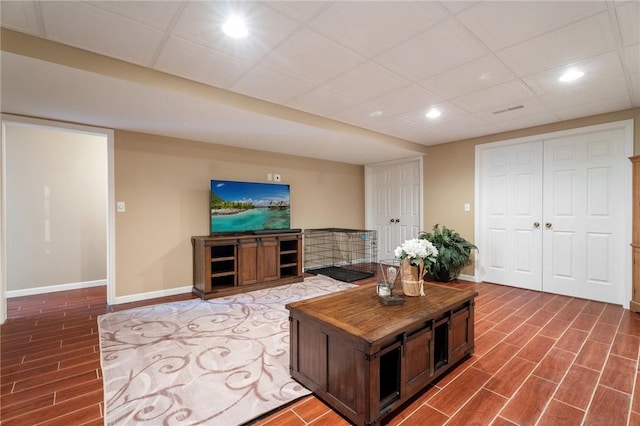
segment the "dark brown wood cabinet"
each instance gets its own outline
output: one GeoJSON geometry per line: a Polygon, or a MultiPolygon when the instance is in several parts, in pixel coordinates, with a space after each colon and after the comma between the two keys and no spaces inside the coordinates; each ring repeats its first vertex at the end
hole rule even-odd
{"type": "Polygon", "coordinates": [[[631,244],[632,254],[632,299],[630,302],[630,310],[636,312],[640,312],[640,154],[630,158],[633,166],[633,200],[632,215],[633,219],[632,228],[632,240],[631,244]]]}
{"type": "Polygon", "coordinates": [[[256,289],[302,281],[302,233],[272,233],[274,234],[227,236],[192,236],[194,278],[193,293],[203,298],[236,293],[256,289]]]}
{"type": "Polygon", "coordinates": [[[474,352],[474,300],[477,292],[460,290],[440,285],[425,284],[426,297],[405,297],[403,306],[383,306],[375,293],[375,284],[367,284],[338,293],[288,304],[290,315],[290,370],[293,377],[354,423],[361,425],[377,424],[386,416],[466,356],[474,352]]]}

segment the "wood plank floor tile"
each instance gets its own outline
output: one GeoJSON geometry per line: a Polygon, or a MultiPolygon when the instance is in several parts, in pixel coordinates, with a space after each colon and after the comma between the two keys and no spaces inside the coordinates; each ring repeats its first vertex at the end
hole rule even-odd
{"type": "Polygon", "coordinates": [[[606,359],[609,349],[608,345],[592,341],[586,341],[576,358],[575,363],[597,371],[601,371],[606,359]]]}
{"type": "Polygon", "coordinates": [[[626,334],[618,333],[615,337],[611,349],[611,353],[619,356],[624,357],[631,359],[637,359],[639,354],[640,346],[640,337],[635,336],[626,334]]]}
{"type": "Polygon", "coordinates": [[[510,401],[500,414],[503,417],[519,425],[534,425],[543,412],[547,404],[556,388],[555,384],[544,379],[531,375],[510,401]]]}
{"type": "Polygon", "coordinates": [[[471,424],[486,425],[490,424],[491,422],[505,405],[508,401],[507,398],[485,389],[480,389],[449,421],[446,426],[466,426],[471,424]]]}
{"type": "Polygon", "coordinates": [[[558,340],[555,346],[556,348],[568,351],[574,353],[578,353],[581,349],[588,335],[588,333],[584,331],[577,330],[569,328],[565,332],[558,340]]]}
{"type": "Polygon", "coordinates": [[[614,355],[610,355],[605,365],[599,384],[609,387],[628,394],[631,394],[634,384],[636,365],[636,361],[614,355]]]}
{"type": "Polygon", "coordinates": [[[556,340],[554,339],[539,335],[535,335],[517,354],[517,356],[537,363],[541,361],[546,355],[556,342],[556,340]]]}
{"type": "Polygon", "coordinates": [[[598,386],[585,421],[585,426],[616,425],[626,425],[629,416],[630,398],[628,394],[603,386],[598,386]]]}
{"type": "Polygon", "coordinates": [[[548,380],[555,383],[559,383],[563,378],[567,372],[568,369],[571,365],[576,355],[570,352],[553,348],[548,353],[533,372],[534,375],[548,380]]]}
{"type": "Polygon", "coordinates": [[[427,404],[450,417],[457,409],[463,405],[491,378],[490,374],[484,371],[471,367],[450,383],[428,401],[427,404]]]}
{"type": "Polygon", "coordinates": [[[512,396],[520,386],[524,383],[531,373],[536,367],[536,363],[518,357],[514,357],[496,374],[486,383],[484,387],[489,390],[508,398],[512,396]]]}
{"type": "Polygon", "coordinates": [[[581,426],[585,413],[585,412],[579,409],[555,400],[551,400],[542,416],[538,421],[537,426],[581,426]]]}
{"type": "Polygon", "coordinates": [[[567,404],[581,409],[586,410],[594,392],[600,375],[596,371],[574,364],[567,373],[556,392],[554,398],[567,404]]]}

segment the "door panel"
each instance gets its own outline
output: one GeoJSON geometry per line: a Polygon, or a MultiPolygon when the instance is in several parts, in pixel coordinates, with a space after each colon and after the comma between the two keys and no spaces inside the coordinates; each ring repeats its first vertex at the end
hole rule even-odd
{"type": "Polygon", "coordinates": [[[624,171],[626,163],[623,130],[609,130],[545,141],[545,198],[545,223],[550,225],[544,229],[544,264],[550,266],[544,270],[543,279],[545,291],[613,303],[622,303],[624,283],[623,269],[620,265],[624,255],[625,244],[624,229],[624,171]]]}
{"type": "Polygon", "coordinates": [[[538,290],[542,290],[542,275],[541,271],[542,259],[542,233],[539,225],[542,219],[542,142],[534,142],[529,144],[505,146],[481,151],[481,193],[480,197],[481,221],[481,245],[480,250],[485,281],[511,285],[515,283],[520,287],[538,290]]]}

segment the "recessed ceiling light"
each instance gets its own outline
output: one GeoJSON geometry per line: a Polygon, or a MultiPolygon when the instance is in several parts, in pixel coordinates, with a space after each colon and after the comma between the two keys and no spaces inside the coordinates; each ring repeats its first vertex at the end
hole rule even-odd
{"type": "Polygon", "coordinates": [[[584,72],[577,70],[573,69],[569,69],[571,70],[566,71],[558,80],[562,82],[568,82],[576,80],[584,76],[584,72]]]}
{"type": "Polygon", "coordinates": [[[383,111],[379,110],[377,110],[369,113],[369,116],[372,117],[378,117],[383,115],[383,111]]]}
{"type": "Polygon", "coordinates": [[[235,38],[242,38],[247,36],[249,32],[246,26],[241,18],[237,17],[231,17],[222,27],[223,31],[230,37],[235,38]]]}
{"type": "Polygon", "coordinates": [[[432,108],[424,115],[428,118],[434,119],[442,115],[442,112],[439,110],[435,108],[432,108]]]}

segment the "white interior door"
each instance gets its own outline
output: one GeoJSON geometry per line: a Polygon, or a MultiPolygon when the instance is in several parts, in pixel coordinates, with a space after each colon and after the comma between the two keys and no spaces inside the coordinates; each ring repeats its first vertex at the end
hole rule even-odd
{"type": "Polygon", "coordinates": [[[624,218],[624,173],[626,162],[623,129],[606,131],[545,141],[544,156],[545,171],[544,176],[544,264],[543,279],[545,291],[619,304],[623,296],[624,269],[619,265],[626,252],[624,218]]]}
{"type": "Polygon", "coordinates": [[[395,163],[375,165],[367,165],[365,169],[366,179],[365,183],[366,203],[366,228],[377,230],[378,260],[392,259],[394,250],[405,239],[417,237],[421,229],[421,202],[422,184],[421,175],[422,163],[420,159],[395,163]]]}
{"type": "Polygon", "coordinates": [[[483,255],[483,280],[496,283],[512,285],[535,290],[542,290],[542,233],[540,223],[542,219],[542,141],[519,144],[483,150],[481,154],[481,198],[482,231],[480,251],[483,255]]]}

